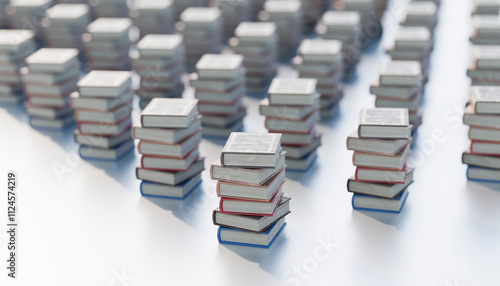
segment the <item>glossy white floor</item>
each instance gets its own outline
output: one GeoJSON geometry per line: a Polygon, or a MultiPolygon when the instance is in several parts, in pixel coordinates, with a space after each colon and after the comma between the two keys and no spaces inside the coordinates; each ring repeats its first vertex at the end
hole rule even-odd
{"type": "MultiPolygon", "coordinates": [[[[287,219],[288,225],[273,247],[268,250],[219,245],[216,238],[216,228],[211,221],[212,210],[218,205],[213,183],[205,170],[202,186],[183,201],[142,198],[139,193],[139,182],[135,177],[134,170],[139,158],[138,154],[131,154],[116,163],[79,161],[70,130],[62,134],[41,132],[31,128],[20,108],[0,109],[0,176],[5,180],[8,169],[17,171],[19,179],[19,280],[6,279],[6,269],[0,271],[0,285],[124,285],[277,285],[281,284],[298,285],[498,285],[500,281],[500,186],[466,182],[465,166],[461,164],[461,153],[467,147],[466,129],[461,123],[461,115],[468,92],[468,81],[465,74],[469,56],[468,44],[470,0],[443,0],[431,70],[424,106],[424,123],[419,130],[412,161],[418,166],[405,209],[400,215],[353,211],[350,202],[352,195],[346,191],[346,180],[355,172],[351,160],[352,153],[346,150],[345,138],[357,127],[359,108],[373,106],[374,97],[368,94],[368,85],[378,78],[378,64],[385,59],[382,46],[390,43],[400,5],[393,5],[388,15],[383,44],[367,51],[357,70],[358,78],[347,86],[339,115],[330,120],[321,122],[324,143],[319,152],[319,158],[313,168],[306,173],[289,173],[285,191],[292,199],[292,213],[287,219]]],[[[263,132],[263,117],[258,115],[256,99],[248,98],[245,102],[250,110],[244,124],[247,131],[263,132]]],[[[204,140],[200,150],[207,158],[207,166],[218,157],[222,142],[204,140]]],[[[3,230],[0,236],[0,258],[7,258],[7,236],[3,230]]],[[[6,205],[6,195],[1,195],[0,203],[3,209],[6,205]]],[[[1,223],[6,224],[6,216],[2,214],[1,223]]]]}

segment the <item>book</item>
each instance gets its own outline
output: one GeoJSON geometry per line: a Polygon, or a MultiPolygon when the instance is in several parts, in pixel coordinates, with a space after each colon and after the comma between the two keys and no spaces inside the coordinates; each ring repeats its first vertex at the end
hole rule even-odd
{"type": "Polygon", "coordinates": [[[500,156],[491,156],[476,154],[471,153],[470,149],[464,152],[462,156],[462,163],[473,166],[487,168],[492,169],[496,169],[500,170],[500,156]]]}
{"type": "Polygon", "coordinates": [[[302,41],[297,51],[306,62],[319,63],[323,64],[327,63],[340,64],[342,59],[341,49],[342,47],[342,42],[338,40],[311,39],[310,39],[307,39],[302,41]]]}
{"type": "Polygon", "coordinates": [[[316,136],[312,142],[312,143],[308,145],[298,146],[283,145],[282,150],[287,153],[286,154],[287,158],[292,159],[299,159],[303,158],[308,154],[315,150],[319,147],[321,146],[321,135],[316,135],[316,136]]]}
{"type": "Polygon", "coordinates": [[[239,75],[236,77],[229,79],[204,79],[200,78],[198,74],[194,73],[189,76],[190,81],[190,85],[196,89],[209,90],[216,92],[224,92],[228,90],[245,82],[245,75],[239,75]]]}
{"type": "Polygon", "coordinates": [[[386,198],[394,198],[397,196],[410,185],[413,183],[413,169],[409,169],[403,184],[372,183],[357,181],[353,175],[348,181],[347,186],[348,191],[353,193],[386,198]]]}
{"type": "Polygon", "coordinates": [[[284,119],[298,120],[302,119],[314,111],[319,108],[319,97],[313,105],[296,106],[284,105],[270,105],[268,98],[262,100],[259,104],[259,108],[260,114],[269,117],[278,117],[284,119]]]}
{"type": "Polygon", "coordinates": [[[101,111],[106,111],[114,109],[119,106],[123,104],[131,101],[134,97],[134,92],[130,90],[118,98],[101,98],[85,97],[81,97],[78,92],[74,92],[70,94],[70,100],[71,106],[75,109],[83,109],[101,111]]]}
{"type": "Polygon", "coordinates": [[[237,121],[230,124],[229,126],[225,127],[221,127],[206,125],[203,126],[203,136],[207,136],[224,137],[229,137],[231,133],[235,132],[239,132],[242,130],[243,126],[243,119],[237,121]]]}
{"type": "Polygon", "coordinates": [[[500,142],[487,142],[475,141],[471,141],[471,146],[470,148],[472,153],[475,154],[490,155],[494,155],[499,156],[500,154],[500,142]]]}
{"type": "Polygon", "coordinates": [[[242,72],[244,70],[242,66],[243,60],[243,56],[239,55],[231,54],[204,54],[201,58],[197,63],[195,67],[199,76],[203,78],[224,79],[238,77],[242,72]]]}
{"type": "Polygon", "coordinates": [[[240,182],[228,181],[219,181],[217,184],[216,191],[218,196],[222,197],[238,199],[248,199],[262,201],[269,201],[274,194],[280,189],[286,180],[286,173],[284,168],[277,173],[266,179],[267,180],[260,185],[250,184],[245,184],[240,182]]]}
{"type": "Polygon", "coordinates": [[[317,152],[315,149],[304,157],[300,159],[288,158],[287,161],[288,170],[293,171],[304,171],[308,170],[317,157],[317,152]]]}
{"type": "Polygon", "coordinates": [[[269,201],[262,201],[244,200],[229,198],[221,197],[219,207],[221,213],[228,214],[254,215],[257,216],[272,216],[276,210],[283,196],[283,191],[281,187],[273,196],[269,201]]]}
{"type": "Polygon", "coordinates": [[[204,115],[206,114],[211,115],[221,115],[219,116],[233,115],[237,113],[242,107],[243,106],[243,102],[242,98],[244,97],[238,97],[234,102],[228,103],[224,103],[204,102],[200,102],[198,106],[199,112],[204,115]]]}
{"type": "Polygon", "coordinates": [[[320,120],[319,110],[315,110],[305,118],[297,120],[291,119],[286,119],[274,117],[266,117],[265,123],[265,127],[270,130],[277,132],[295,132],[308,133],[311,128],[320,120]]]}
{"type": "Polygon", "coordinates": [[[188,128],[177,128],[173,129],[159,128],[146,128],[139,125],[134,125],[132,128],[132,135],[134,139],[144,140],[146,141],[163,143],[168,144],[176,144],[180,142],[188,137],[201,130],[201,116],[198,116],[192,123],[188,128]]]}
{"type": "Polygon", "coordinates": [[[182,35],[175,34],[171,35],[155,34],[149,34],[145,36],[137,43],[137,47],[142,57],[148,57],[156,59],[163,57],[175,57],[178,53],[182,53],[183,41],[182,35]]]}
{"type": "Polygon", "coordinates": [[[169,170],[173,171],[174,170],[182,171],[186,170],[195,162],[199,155],[199,151],[198,148],[194,148],[191,152],[184,157],[177,157],[157,156],[143,155],[141,159],[141,167],[146,169],[161,170],[169,170]]]}
{"type": "Polygon", "coordinates": [[[228,228],[239,229],[249,231],[257,232],[261,232],[267,229],[271,225],[277,221],[283,218],[290,213],[290,198],[284,196],[276,210],[272,216],[251,216],[241,215],[227,214],[221,213],[218,208],[213,211],[212,219],[214,224],[220,226],[228,228]]]}
{"type": "Polygon", "coordinates": [[[69,107],[57,108],[48,107],[42,106],[35,106],[28,102],[27,101],[24,105],[24,106],[26,113],[32,117],[40,117],[48,119],[57,119],[73,113],[73,109],[69,107]]]}
{"type": "Polygon", "coordinates": [[[220,163],[225,167],[270,168],[275,168],[281,151],[281,134],[263,134],[251,133],[233,132],[228,139],[221,153],[220,163]]]}
{"type": "Polygon", "coordinates": [[[404,184],[406,179],[407,171],[405,170],[394,170],[374,169],[370,168],[356,167],[355,177],[356,181],[372,183],[387,183],[400,184],[404,184]]]}
{"type": "Polygon", "coordinates": [[[26,58],[26,62],[29,67],[30,71],[35,72],[61,73],[66,71],[77,64],[78,64],[78,57],[79,51],[76,49],[48,48],[42,48],[26,58]]]}
{"type": "Polygon", "coordinates": [[[377,139],[359,138],[357,130],[347,137],[347,149],[360,152],[383,154],[394,155],[399,152],[402,148],[408,144],[409,140],[407,139],[377,139]]]}
{"type": "Polygon", "coordinates": [[[23,82],[31,84],[48,85],[55,85],[69,80],[70,79],[79,77],[80,71],[80,64],[78,64],[73,67],[61,73],[52,73],[38,72],[34,72],[27,67],[20,68],[21,77],[22,75],[23,82]]]}
{"type": "Polygon", "coordinates": [[[407,189],[398,196],[393,199],[382,198],[362,195],[356,194],[353,195],[352,202],[353,209],[360,210],[375,211],[379,211],[395,213],[400,213],[405,203],[409,193],[407,189]]]}
{"type": "Polygon", "coordinates": [[[473,141],[489,141],[500,142],[500,129],[486,128],[470,127],[469,132],[469,138],[473,141]]]}
{"type": "Polygon", "coordinates": [[[282,170],[285,166],[285,152],[282,152],[278,160],[275,168],[259,168],[261,169],[253,168],[252,169],[246,168],[242,168],[224,167],[220,164],[220,160],[216,161],[211,165],[210,174],[212,180],[215,180],[231,182],[236,182],[245,184],[261,185],[268,179],[282,170]]]}
{"type": "Polygon", "coordinates": [[[148,105],[141,114],[141,124],[143,127],[162,128],[188,128],[198,115],[197,105],[199,100],[170,98],[154,98],[148,105]]]}
{"type": "Polygon", "coordinates": [[[275,78],[271,83],[268,91],[269,97],[269,101],[271,105],[313,105],[319,95],[316,93],[316,89],[317,79],[291,79],[275,78]]]}
{"type": "Polygon", "coordinates": [[[74,114],[77,121],[90,122],[104,122],[115,123],[120,121],[129,116],[132,111],[133,107],[132,102],[128,102],[111,110],[105,111],[101,111],[82,109],[76,109],[74,114]]]}
{"type": "Polygon", "coordinates": [[[469,104],[466,108],[463,118],[463,120],[464,124],[476,127],[483,128],[498,128],[500,125],[500,116],[498,115],[482,114],[476,114],[476,113],[473,106],[469,104]]]}
{"type": "Polygon", "coordinates": [[[500,170],[496,169],[483,168],[479,167],[469,166],[467,169],[467,179],[473,181],[492,182],[496,183],[500,183],[500,170]]]}
{"type": "Polygon", "coordinates": [[[361,138],[393,139],[411,139],[411,126],[409,122],[408,110],[399,108],[372,108],[370,109],[362,109],[358,133],[361,138]]]}
{"type": "Polygon", "coordinates": [[[133,140],[130,133],[127,129],[122,134],[115,136],[106,136],[100,135],[84,134],[79,130],[75,130],[74,133],[75,142],[82,145],[91,146],[104,149],[110,149],[125,142],[133,140]]]}
{"type": "MultiPolygon", "coordinates": [[[[291,133],[293,132],[282,133],[281,141],[283,145],[297,146],[301,146],[310,145],[313,141],[316,136],[317,132],[316,131],[316,127],[314,126],[309,132],[305,133],[291,133]]],[[[269,130],[270,134],[275,132],[273,130],[269,130]]]]}
{"type": "Polygon", "coordinates": [[[241,122],[246,115],[248,110],[244,107],[242,107],[238,112],[233,115],[227,116],[222,116],[224,117],[213,115],[203,115],[202,120],[202,124],[206,126],[220,127],[223,128],[230,126],[234,123],[239,122],[241,122]]]}
{"type": "Polygon", "coordinates": [[[220,244],[229,244],[234,245],[255,247],[264,248],[269,248],[282,231],[286,224],[284,217],[276,222],[266,231],[259,233],[251,232],[240,230],[228,228],[219,227],[217,235],[220,244]]]}
{"type": "Polygon", "coordinates": [[[496,86],[471,86],[471,105],[474,106],[475,113],[480,114],[493,114],[500,115],[500,87],[496,86]]]}
{"type": "Polygon", "coordinates": [[[177,185],[168,185],[149,182],[145,181],[141,182],[140,189],[142,195],[145,196],[167,198],[171,198],[180,199],[184,198],[198,186],[202,181],[200,172],[184,182],[177,185]]]}
{"type": "Polygon", "coordinates": [[[187,138],[177,144],[168,144],[155,142],[151,142],[142,140],[139,143],[137,147],[139,153],[145,155],[159,156],[180,157],[184,157],[192,150],[198,146],[201,141],[202,137],[202,132],[198,130],[198,132],[187,138]]]}
{"type": "Polygon", "coordinates": [[[117,136],[121,134],[126,130],[130,128],[132,121],[130,116],[125,118],[121,121],[115,123],[99,122],[79,122],[77,127],[79,131],[80,131],[84,134],[90,134],[106,136],[117,136]]]}
{"type": "Polygon", "coordinates": [[[100,71],[92,70],[83,78],[78,82],[77,86],[81,97],[109,97],[116,98],[127,92],[131,86],[131,73],[127,71],[100,71]]]}
{"type": "Polygon", "coordinates": [[[472,55],[475,67],[478,69],[500,69],[500,53],[497,45],[474,45],[472,48],[472,55]]]}
{"type": "Polygon", "coordinates": [[[392,98],[405,99],[409,99],[422,92],[421,86],[409,86],[411,87],[403,86],[405,87],[395,86],[382,85],[379,83],[375,83],[370,86],[370,93],[378,96],[382,96],[392,98]]]}
{"type": "Polygon", "coordinates": [[[74,123],[74,119],[72,114],[69,114],[65,116],[60,118],[53,118],[31,117],[30,120],[30,124],[32,127],[46,129],[62,129],[70,125],[70,124],[74,123]]]}
{"type": "Polygon", "coordinates": [[[406,86],[418,86],[423,82],[422,70],[420,62],[414,61],[391,61],[382,65],[380,71],[380,85],[406,86]]]}
{"type": "Polygon", "coordinates": [[[91,146],[81,145],[79,151],[80,156],[84,159],[112,160],[111,161],[117,160],[134,148],[134,141],[130,140],[123,143],[114,147],[109,149],[93,147],[91,146]]]}
{"type": "Polygon", "coordinates": [[[136,175],[137,179],[154,183],[162,184],[167,185],[177,185],[183,182],[204,170],[204,162],[205,158],[199,157],[187,170],[183,171],[166,171],[145,169],[140,167],[136,167],[136,175]]]}
{"type": "Polygon", "coordinates": [[[410,150],[411,140],[397,153],[393,155],[384,154],[368,153],[356,151],[353,155],[353,165],[358,166],[372,168],[383,169],[402,170],[404,167],[409,157],[411,151],[410,150]]]}

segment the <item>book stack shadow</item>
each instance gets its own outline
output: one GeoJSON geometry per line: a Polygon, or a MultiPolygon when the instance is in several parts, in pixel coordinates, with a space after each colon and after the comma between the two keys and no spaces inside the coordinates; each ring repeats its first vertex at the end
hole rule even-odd
{"type": "Polygon", "coordinates": [[[375,108],[371,109],[363,109],[361,113],[360,124],[357,130],[347,138],[347,149],[354,151],[353,163],[356,167],[355,175],[348,180],[347,187],[348,191],[353,193],[352,203],[353,209],[360,210],[378,211],[400,213],[408,195],[408,186],[413,183],[413,170],[407,166],[412,138],[407,109],[387,108],[375,108]]]}
{"type": "Polygon", "coordinates": [[[141,166],[136,169],[136,177],[142,181],[140,189],[143,196],[147,196],[182,199],[191,193],[201,182],[201,173],[204,169],[204,158],[199,156],[199,147],[202,137],[201,124],[197,107],[198,101],[193,99],[155,98],[148,105],[141,114],[141,125],[134,126],[132,132],[134,138],[140,140],[137,146],[138,152],[142,155],[141,166]]]}
{"type": "Polygon", "coordinates": [[[221,159],[211,165],[210,173],[212,180],[217,180],[217,194],[220,198],[219,207],[213,211],[213,223],[219,227],[217,235],[220,243],[265,248],[269,248],[276,240],[285,226],[285,216],[290,213],[290,198],[284,196],[283,186],[286,180],[285,166],[285,156],[280,144],[281,134],[236,133],[231,134],[221,154],[221,159]]]}

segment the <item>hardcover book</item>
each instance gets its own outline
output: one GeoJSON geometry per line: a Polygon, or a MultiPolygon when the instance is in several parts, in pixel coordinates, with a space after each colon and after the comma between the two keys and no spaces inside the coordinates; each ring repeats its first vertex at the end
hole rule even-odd
{"type": "Polygon", "coordinates": [[[220,159],[222,166],[235,167],[260,168],[275,168],[281,151],[281,134],[276,133],[266,134],[232,132],[221,153],[221,159],[220,159]]]}

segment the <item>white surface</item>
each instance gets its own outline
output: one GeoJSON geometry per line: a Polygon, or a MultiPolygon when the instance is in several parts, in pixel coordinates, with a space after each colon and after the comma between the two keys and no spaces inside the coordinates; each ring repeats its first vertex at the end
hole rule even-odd
{"type": "MultiPolygon", "coordinates": [[[[289,173],[284,192],[291,197],[292,214],[287,217],[287,227],[271,249],[267,250],[219,245],[211,218],[212,211],[218,204],[214,183],[204,171],[202,187],[183,201],[144,198],[139,195],[139,182],[133,173],[139,157],[131,154],[117,163],[102,163],[79,160],[71,132],[51,134],[32,129],[21,109],[0,109],[0,184],[5,185],[8,169],[17,170],[19,179],[19,277],[18,281],[7,280],[5,267],[0,273],[0,285],[179,285],[183,284],[198,285],[327,285],[500,285],[500,195],[498,186],[466,182],[465,167],[460,161],[461,154],[468,144],[466,129],[461,123],[461,116],[468,91],[468,81],[464,74],[468,63],[469,1],[443,1],[432,62],[432,68],[424,105],[424,123],[420,129],[412,159],[416,166],[415,177],[404,211],[400,215],[353,211],[350,202],[352,195],[346,191],[346,181],[355,172],[351,160],[352,152],[346,151],[345,142],[347,135],[356,128],[360,107],[373,107],[374,97],[368,93],[368,85],[377,79],[382,50],[375,48],[366,53],[358,68],[358,80],[347,86],[339,115],[320,125],[324,143],[320,150],[317,162],[308,173],[289,173]],[[336,244],[331,253],[318,252],[322,244],[318,241],[330,239],[336,244]],[[132,277],[123,283],[117,277],[123,270],[132,277]],[[295,264],[303,270],[302,277],[292,273],[295,264]],[[58,177],[53,167],[59,167],[66,172],[58,177]]],[[[258,115],[256,99],[248,98],[244,101],[250,109],[245,122],[246,130],[253,132],[264,131],[263,117],[258,115]]],[[[207,166],[219,156],[222,142],[204,140],[200,150],[207,158],[207,166]]],[[[5,231],[0,232],[0,258],[7,258],[5,231]]],[[[1,222],[5,225],[5,191],[0,198],[1,222]]],[[[393,27],[386,31],[384,37],[389,43],[393,27]]]]}

